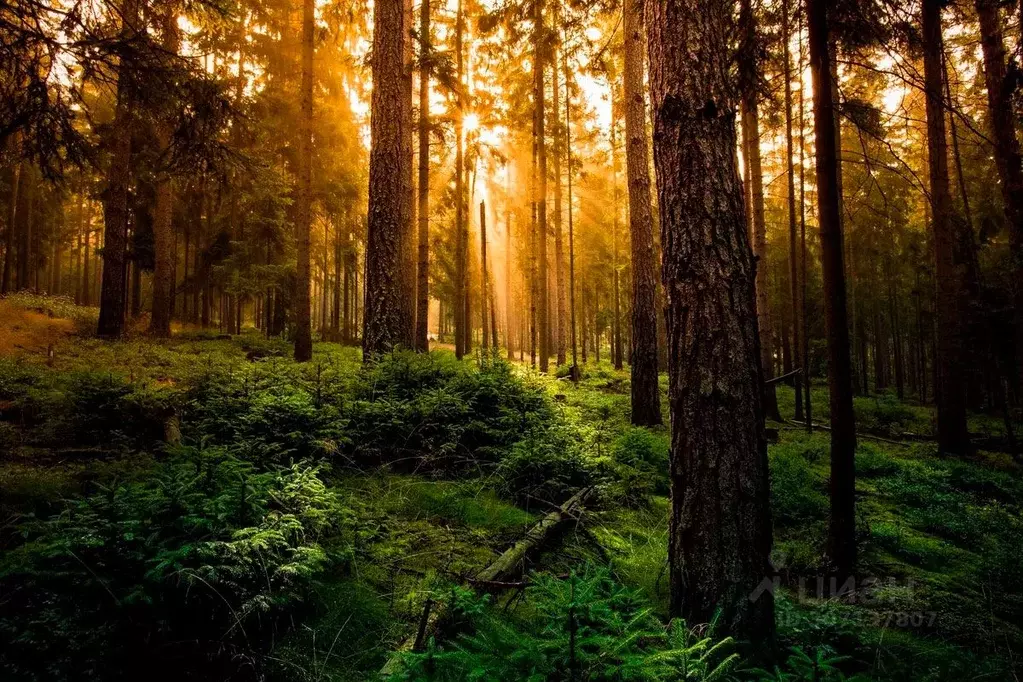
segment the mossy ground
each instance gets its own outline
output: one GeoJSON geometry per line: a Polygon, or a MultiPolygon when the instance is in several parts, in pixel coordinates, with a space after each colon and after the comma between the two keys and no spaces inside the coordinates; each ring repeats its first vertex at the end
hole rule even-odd
{"type": "MultiPolygon", "coordinates": [[[[777,423],[779,437],[769,448],[776,563],[784,585],[777,602],[781,645],[826,646],[852,657],[851,667],[882,680],[1012,679],[1023,643],[1023,472],[1008,454],[982,451],[966,461],[939,457],[930,441],[887,442],[906,432],[925,437],[932,432],[932,410],[885,395],[855,400],[860,429],[882,439],[861,438],[857,449],[860,573],[876,587],[852,600],[819,599],[814,591],[828,519],[828,433],[777,423]]],[[[328,392],[346,395],[361,370],[358,349],[316,343],[313,361],[299,368],[290,359],[290,346],[252,332],[228,339],[193,332],[160,342],[138,339],[115,343],[61,333],[46,349],[19,349],[0,358],[0,510],[9,522],[2,539],[7,548],[19,542],[12,531],[19,518],[59,513],[69,498],[139,474],[165,456],[157,445],[167,403],[210,377],[232,376],[245,391],[270,377],[286,386],[298,386],[318,406],[328,392]]],[[[328,481],[354,511],[351,561],[315,581],[313,607],[271,647],[272,669],[283,679],[365,680],[415,627],[427,597],[442,595],[491,561],[549,508],[551,501],[509,493],[505,469],[489,465],[452,471],[403,467],[390,460],[375,466],[348,466],[343,428],[332,442],[289,441],[286,446],[335,457],[328,481]]],[[[527,568],[560,573],[588,564],[605,565],[617,581],[642,591],[659,614],[667,616],[667,484],[668,428],[638,429],[629,426],[628,374],[604,364],[587,366],[579,385],[517,366],[512,371],[549,398],[554,420],[569,424],[591,471],[599,472],[608,503],[596,507],[556,545],[535,557],[527,568]]],[[[1002,420],[975,414],[970,429],[999,437],[1002,420]]],[[[792,415],[793,389],[782,384],[777,391],[782,415],[792,415]]],[[[826,388],[814,385],[815,418],[826,419],[826,388]]],[[[290,418],[307,413],[292,405],[281,413],[290,418]]],[[[455,362],[446,351],[438,352],[439,364],[455,362]]],[[[546,452],[529,446],[530,457],[546,452]]]]}

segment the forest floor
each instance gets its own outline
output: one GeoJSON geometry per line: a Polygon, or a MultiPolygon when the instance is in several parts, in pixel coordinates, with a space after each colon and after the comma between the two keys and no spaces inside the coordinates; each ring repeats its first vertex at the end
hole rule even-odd
{"type": "MultiPolygon", "coordinates": [[[[141,338],[109,343],[82,334],[96,313],[61,301],[20,296],[0,302],[0,370],[0,673],[5,679],[74,679],[102,670],[104,679],[138,678],[132,659],[145,649],[148,676],[163,679],[189,671],[199,679],[372,680],[397,647],[423,627],[426,605],[447,604],[451,613],[432,634],[436,643],[404,679],[466,679],[473,668],[492,671],[479,679],[519,679],[493,669],[560,641],[542,621],[563,606],[571,624],[585,603],[572,577],[570,598],[557,602],[564,575],[622,586],[659,621],[667,614],[668,429],[629,426],[629,373],[590,363],[580,384],[480,358],[458,363],[448,351],[396,359],[364,371],[357,349],[318,342],[312,363],[294,365],[287,345],[252,332],[228,339],[191,331],[161,342],[141,338]],[[600,493],[566,531],[525,562],[522,582],[495,586],[481,599],[470,579],[573,492],[591,485],[600,493]],[[479,649],[508,647],[504,662],[487,659],[479,649]]],[[[1023,666],[1023,470],[1007,453],[983,450],[967,460],[940,458],[931,439],[933,410],[886,394],[856,398],[857,427],[866,435],[856,449],[861,581],[845,599],[819,598],[816,581],[827,524],[828,433],[784,422],[769,449],[778,590],[779,670],[765,673],[746,660],[731,672],[740,679],[841,679],[842,674],[889,680],[1017,680],[1023,666]]],[[[970,429],[995,445],[1004,437],[1001,419],[976,413],[970,429]]],[[[815,416],[827,418],[827,388],[813,385],[815,416]]],[[[793,414],[793,390],[777,388],[782,415],[793,414]]],[[[627,679],[703,679],[638,672],[627,679]]],[[[618,642],[629,639],[629,626],[616,621],[618,642]]],[[[603,605],[622,600],[608,587],[603,605]]],[[[588,617],[603,622],[592,601],[588,617]]]]}

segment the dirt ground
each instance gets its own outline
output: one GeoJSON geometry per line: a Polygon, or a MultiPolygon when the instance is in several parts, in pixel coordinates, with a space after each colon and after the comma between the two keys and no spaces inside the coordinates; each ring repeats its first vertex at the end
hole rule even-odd
{"type": "Polygon", "coordinates": [[[74,323],[70,320],[51,317],[45,314],[16,307],[0,299],[0,355],[13,355],[45,353],[49,347],[74,331],[74,323]]]}

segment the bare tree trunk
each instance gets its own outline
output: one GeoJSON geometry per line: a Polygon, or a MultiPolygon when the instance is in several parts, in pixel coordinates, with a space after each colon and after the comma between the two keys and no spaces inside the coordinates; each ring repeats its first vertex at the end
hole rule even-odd
{"type": "Polygon", "coordinates": [[[938,442],[940,451],[961,455],[969,452],[970,446],[966,421],[965,348],[965,316],[969,302],[965,280],[968,267],[958,243],[949,186],[947,147],[944,112],[944,87],[943,83],[941,2],[937,0],[923,0],[922,12],[924,61],[928,140],[928,155],[931,223],[936,263],[935,277],[936,281],[937,384],[936,397],[938,416],[938,442]]]}
{"type": "Polygon", "coordinates": [[[418,168],[418,251],[416,328],[415,348],[424,352],[429,349],[428,331],[429,311],[429,207],[430,123],[429,102],[432,49],[432,44],[430,28],[430,0],[421,0],[420,15],[420,37],[419,106],[418,144],[419,149],[418,168]]]}
{"type": "Polygon", "coordinates": [[[19,161],[12,166],[12,180],[9,204],[7,229],[5,237],[5,248],[2,279],[0,283],[0,294],[6,294],[11,290],[14,262],[15,239],[19,217],[17,208],[19,203],[22,189],[21,180],[23,173],[23,162],[19,161]]]}
{"type": "MultiPolygon", "coordinates": [[[[123,62],[118,67],[118,85],[114,119],[111,129],[109,166],[107,170],[107,184],[104,194],[105,200],[103,266],[98,335],[109,338],[120,337],[124,330],[125,314],[125,296],[126,255],[128,234],[128,197],[131,171],[132,131],[134,124],[134,103],[129,80],[133,77],[123,62]]],[[[124,39],[131,39],[137,31],[139,4],[137,0],[124,0],[121,10],[122,25],[120,31],[124,39]]]]}
{"type": "Polygon", "coordinates": [[[485,202],[481,201],[479,207],[481,262],[481,291],[480,302],[482,337],[481,346],[484,357],[489,353],[488,324],[488,277],[487,254],[486,217],[485,202]]]}
{"type": "MultiPolygon", "coordinates": [[[[744,154],[748,171],[747,180],[749,191],[753,246],[756,262],[756,296],[760,335],[760,349],[764,375],[767,380],[773,377],[773,325],[769,294],[770,288],[766,232],[762,167],[761,160],[757,84],[758,77],[756,24],[752,9],[751,0],[742,0],[740,7],[740,29],[743,33],[740,64],[740,80],[742,84],[742,122],[744,154]]],[[[765,413],[767,418],[780,421],[774,383],[765,383],[763,388],[765,413]]]]}
{"type": "Polygon", "coordinates": [[[312,354],[310,286],[311,278],[310,234],[312,218],[311,205],[313,86],[314,31],[315,27],[315,0],[302,0],[302,42],[301,61],[300,119],[298,123],[298,151],[295,223],[297,251],[297,278],[294,302],[296,323],[294,357],[297,362],[310,361],[312,354]]]}
{"type": "MultiPolygon", "coordinates": [[[[996,165],[999,175],[1005,214],[1009,229],[1012,261],[1013,303],[1016,332],[1016,364],[1019,393],[1023,397],[1023,165],[1014,117],[1014,109],[1011,99],[1015,75],[1010,77],[1006,64],[1006,55],[999,9],[997,0],[975,0],[979,19],[984,60],[985,79],[989,108],[989,120],[993,135],[996,165]]],[[[1020,16],[1023,20],[1023,3],[1020,4],[1020,16]]]]}
{"type": "Polygon", "coordinates": [[[802,386],[803,379],[808,376],[807,359],[803,356],[801,312],[800,305],[800,275],[797,257],[797,226],[793,155],[793,131],[791,73],[791,57],[789,47],[791,32],[789,13],[789,0],[782,0],[782,35],[784,67],[783,72],[784,81],[786,144],[786,168],[788,200],[787,204],[789,235],[789,273],[791,316],[793,335],[793,346],[796,363],[801,369],[801,373],[795,375],[793,383],[795,398],[794,418],[799,421],[804,421],[802,386]]]}
{"type": "Polygon", "coordinates": [[[735,160],[734,85],[729,76],[730,36],[735,28],[730,0],[646,0],[654,149],[663,251],[662,276],[667,299],[672,505],[669,522],[669,564],[671,588],[671,616],[681,615],[691,623],[717,622],[736,636],[758,642],[769,638],[773,630],[773,598],[770,591],[757,590],[770,575],[771,530],[761,368],[755,297],[755,267],[748,240],[741,184],[735,160]]]}
{"type": "Polygon", "coordinates": [[[829,21],[827,0],[805,0],[808,19],[810,59],[813,81],[813,101],[819,219],[822,248],[822,263],[826,326],[827,330],[831,431],[830,518],[828,557],[831,571],[837,576],[846,577],[854,573],[856,561],[855,519],[855,424],[852,402],[852,385],[842,228],[839,177],[839,156],[835,118],[835,100],[829,43],[829,21]]]}
{"type": "Polygon", "coordinates": [[[549,236],[547,218],[547,160],[545,114],[545,88],[544,75],[546,64],[543,17],[545,6],[545,0],[533,0],[533,30],[534,86],[538,174],[537,183],[537,204],[539,280],[538,288],[539,298],[539,307],[537,314],[539,321],[539,366],[541,373],[549,370],[550,347],[548,267],[547,244],[549,236]]]}
{"type": "Polygon", "coordinates": [[[411,259],[413,234],[412,215],[412,56],[410,34],[412,27],[411,0],[378,0],[374,8],[373,73],[368,239],[366,259],[363,335],[364,358],[368,359],[399,346],[414,347],[415,307],[415,266],[411,259]]]}
{"type": "Polygon", "coordinates": [[[456,239],[455,291],[454,312],[456,357],[460,359],[469,351],[469,344],[471,321],[468,315],[468,216],[466,215],[464,141],[464,68],[463,64],[464,54],[463,46],[464,12],[462,0],[458,0],[456,15],[455,40],[456,62],[456,109],[454,121],[456,144],[455,169],[456,217],[455,221],[456,239]]]}
{"type": "Polygon", "coordinates": [[[573,164],[571,140],[571,102],[570,77],[567,61],[567,54],[563,50],[563,71],[565,75],[565,125],[567,188],[567,198],[569,253],[569,297],[571,344],[572,352],[572,370],[571,375],[574,382],[578,382],[580,378],[577,351],[575,261],[573,211],[573,164]]]}
{"type": "MultiPolygon", "coordinates": [[[[173,273],[175,256],[172,223],[173,202],[174,198],[172,180],[168,172],[162,171],[157,179],[153,227],[155,266],[153,276],[153,291],[152,312],[149,331],[153,336],[165,338],[171,335],[171,313],[174,288],[173,273]]],[[[176,56],[179,48],[179,37],[176,6],[170,5],[164,17],[162,46],[167,55],[176,56]]],[[[165,155],[169,147],[171,130],[168,123],[162,121],[157,124],[158,147],[165,155]]]]}
{"type": "Polygon", "coordinates": [[[629,200],[629,212],[632,267],[631,422],[637,425],[661,424],[658,378],[657,320],[655,305],[656,291],[656,272],[651,201],[644,87],[644,21],[642,0],[623,0],[624,48],[624,71],[623,78],[626,160],[629,200]]]}
{"type": "MultiPolygon", "coordinates": [[[[618,243],[619,233],[619,200],[617,180],[617,152],[616,123],[613,113],[610,130],[612,185],[612,209],[613,213],[612,224],[612,283],[613,291],[612,298],[613,314],[610,343],[610,349],[614,368],[620,371],[623,367],[623,361],[621,343],[621,303],[620,290],[619,247],[618,243]]],[[[614,87],[612,86],[611,100],[614,100],[614,87]]],[[[612,113],[614,108],[612,104],[612,113]]]]}

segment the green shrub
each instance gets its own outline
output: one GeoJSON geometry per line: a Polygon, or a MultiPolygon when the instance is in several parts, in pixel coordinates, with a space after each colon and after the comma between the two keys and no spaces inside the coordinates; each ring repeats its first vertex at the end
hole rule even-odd
{"type": "Polygon", "coordinates": [[[135,481],[115,483],[70,503],[66,511],[48,520],[23,522],[24,544],[4,556],[0,565],[0,591],[5,597],[0,615],[0,671],[16,679],[136,679],[166,671],[225,679],[229,671],[260,665],[259,654],[278,632],[290,627],[290,614],[302,605],[314,579],[330,564],[346,556],[334,538],[343,536],[352,519],[339,498],[324,486],[321,467],[303,464],[260,471],[224,450],[184,450],[135,481]]]}
{"type": "Polygon", "coordinates": [[[598,481],[598,469],[596,463],[584,457],[580,443],[569,428],[558,425],[545,426],[538,424],[528,431],[521,440],[513,445],[509,454],[502,459],[497,469],[497,475],[500,480],[499,488],[506,496],[520,501],[529,507],[531,502],[538,500],[551,504],[559,504],[584,487],[598,481]]]}
{"type": "Polygon", "coordinates": [[[771,451],[770,462],[772,509],[774,521],[781,527],[795,526],[819,521],[827,517],[828,501],[823,491],[824,483],[820,477],[812,468],[803,454],[791,449],[776,448],[771,451]]]}
{"type": "Polygon", "coordinates": [[[483,602],[462,599],[462,609],[469,607],[468,621],[473,631],[440,648],[434,641],[426,652],[406,655],[404,670],[394,678],[400,680],[435,681],[492,680],[502,682],[533,680],[623,681],[628,680],[708,680],[724,678],[738,662],[730,639],[717,641],[690,629],[678,619],[665,629],[638,594],[613,582],[604,571],[589,571],[563,579],[534,574],[523,618],[504,620],[483,602]]]}

